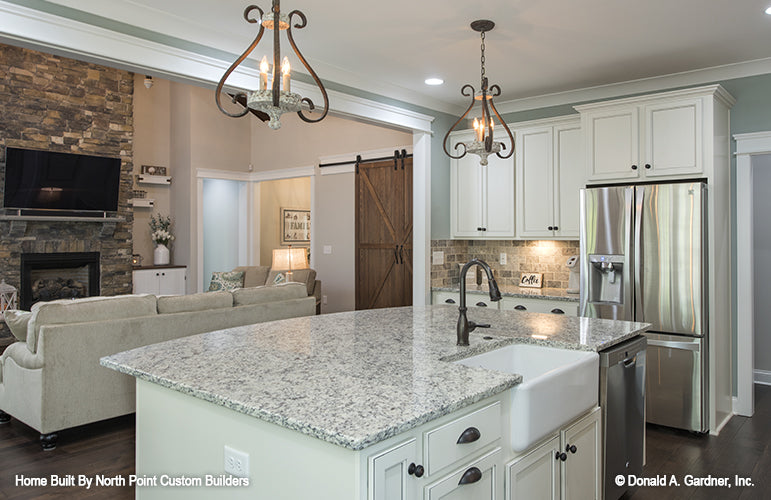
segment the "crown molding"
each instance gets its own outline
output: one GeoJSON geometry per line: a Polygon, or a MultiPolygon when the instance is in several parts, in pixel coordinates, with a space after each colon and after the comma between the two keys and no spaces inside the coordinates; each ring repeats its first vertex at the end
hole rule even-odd
{"type": "Polygon", "coordinates": [[[501,114],[565,105],[608,99],[630,95],[657,92],[669,89],[697,85],[771,73],[771,57],[702,69],[623,82],[525,98],[506,101],[496,105],[501,114]]]}
{"type": "MultiPolygon", "coordinates": [[[[207,56],[161,44],[0,0],[0,39],[14,44],[142,73],[213,87],[232,63],[207,56]]],[[[340,92],[329,90],[330,112],[364,119],[411,130],[430,132],[434,117],[403,108],[340,92]]],[[[227,84],[229,88],[250,89],[259,87],[259,71],[255,68],[240,66],[230,74],[227,84]]],[[[322,102],[321,94],[314,85],[293,81],[294,88],[318,103],[322,102]]]]}

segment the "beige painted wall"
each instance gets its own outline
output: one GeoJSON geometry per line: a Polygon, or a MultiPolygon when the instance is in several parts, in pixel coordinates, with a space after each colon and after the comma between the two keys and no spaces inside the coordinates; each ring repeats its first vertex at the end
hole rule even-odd
{"type": "MultiPolygon", "coordinates": [[[[237,120],[221,114],[215,105],[212,90],[156,79],[151,90],[143,87],[144,75],[137,75],[135,81],[135,126],[136,132],[135,165],[152,164],[167,165],[173,180],[170,188],[153,188],[158,210],[171,214],[175,221],[176,240],[172,250],[173,263],[188,266],[188,293],[195,292],[197,284],[197,169],[206,169],[248,172],[251,164],[255,172],[313,166],[317,165],[320,157],[364,152],[380,149],[394,149],[412,144],[412,133],[331,115],[319,124],[307,124],[294,115],[283,115],[281,130],[273,131],[251,114],[237,120]]],[[[326,313],[354,309],[354,174],[321,175],[316,167],[315,192],[311,193],[316,253],[311,257],[328,301],[322,308],[326,313]],[[332,254],[323,254],[324,245],[332,248],[332,254]]],[[[135,252],[142,253],[146,264],[152,264],[152,245],[149,240],[148,223],[151,211],[136,209],[135,214],[135,252]]],[[[270,258],[261,256],[258,241],[270,238],[275,229],[267,228],[267,235],[254,236],[255,248],[252,263],[270,258]]],[[[256,184],[253,191],[260,200],[262,189],[256,184]]]]}
{"type": "Polygon", "coordinates": [[[328,116],[319,124],[308,124],[299,119],[296,114],[281,116],[282,127],[275,132],[257,119],[251,119],[253,143],[251,160],[255,171],[262,171],[293,167],[303,167],[316,165],[320,157],[371,150],[412,145],[412,133],[393,129],[335,116],[328,116]]]}
{"type": "MultiPolygon", "coordinates": [[[[260,211],[260,265],[270,265],[272,258],[272,249],[281,248],[280,237],[280,208],[292,208],[311,209],[311,182],[310,177],[297,178],[260,182],[260,211]]],[[[293,245],[297,246],[309,246],[307,245],[293,245]]]]}
{"type": "MultiPolygon", "coordinates": [[[[170,167],[170,136],[171,132],[170,119],[170,82],[165,80],[156,80],[150,90],[144,87],[144,75],[134,74],[134,142],[135,154],[134,170],[136,174],[141,173],[141,165],[152,165],[170,167]]],[[[169,186],[149,185],[135,185],[136,189],[147,191],[146,197],[155,200],[155,208],[134,208],[133,245],[133,252],[142,255],[144,265],[151,265],[154,245],[150,239],[149,221],[152,213],[156,212],[170,214],[170,190],[169,186]]]]}
{"type": "MultiPolygon", "coordinates": [[[[282,118],[282,127],[277,131],[273,131],[257,120],[252,120],[252,163],[255,171],[266,171],[284,168],[293,168],[317,165],[320,157],[348,154],[407,146],[412,145],[412,133],[374,125],[350,119],[332,116],[317,124],[307,124],[293,114],[282,118]]],[[[312,221],[314,238],[312,263],[322,284],[322,293],[327,302],[321,307],[324,313],[351,310],[355,309],[355,242],[354,223],[355,211],[354,174],[320,175],[321,169],[316,168],[316,175],[312,221]],[[328,247],[332,252],[324,254],[324,247],[328,247]]]]}

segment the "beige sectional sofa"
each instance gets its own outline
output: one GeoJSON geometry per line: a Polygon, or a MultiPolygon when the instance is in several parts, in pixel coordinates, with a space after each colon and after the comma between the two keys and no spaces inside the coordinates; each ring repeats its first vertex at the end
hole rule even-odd
{"type": "Polygon", "coordinates": [[[0,423],[7,422],[12,416],[40,432],[44,450],[55,447],[56,431],[135,412],[135,382],[133,378],[102,367],[98,362],[101,357],[138,347],[194,334],[268,321],[315,314],[315,299],[308,296],[306,287],[298,283],[287,284],[181,296],[132,295],[43,302],[36,303],[30,312],[13,311],[7,314],[7,321],[18,341],[8,347],[0,357],[0,423]]]}
{"type": "MultiPolygon", "coordinates": [[[[265,285],[274,285],[279,280],[283,281],[286,277],[287,271],[274,270],[269,266],[242,266],[234,269],[230,272],[243,272],[243,287],[253,287],[265,285]]],[[[316,313],[320,315],[321,297],[321,281],[316,279],[317,274],[314,269],[294,270],[291,275],[292,282],[297,282],[305,284],[307,289],[308,295],[316,298],[316,313]]]]}

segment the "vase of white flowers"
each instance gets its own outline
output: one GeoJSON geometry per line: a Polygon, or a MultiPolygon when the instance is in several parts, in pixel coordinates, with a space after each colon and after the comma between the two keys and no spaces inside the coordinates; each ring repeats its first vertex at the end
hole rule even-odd
{"type": "Polygon", "coordinates": [[[170,254],[169,245],[175,238],[171,233],[171,226],[173,222],[170,216],[165,216],[159,215],[152,215],[149,225],[151,230],[151,238],[156,245],[154,252],[154,265],[167,265],[170,261],[170,254]]]}

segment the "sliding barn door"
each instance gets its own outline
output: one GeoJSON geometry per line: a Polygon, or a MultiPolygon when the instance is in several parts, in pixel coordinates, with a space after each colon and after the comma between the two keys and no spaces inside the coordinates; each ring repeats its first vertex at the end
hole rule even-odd
{"type": "Polygon", "coordinates": [[[392,160],[360,164],[356,176],[356,310],[412,305],[412,158],[401,158],[396,161],[392,160]]]}

